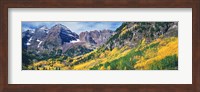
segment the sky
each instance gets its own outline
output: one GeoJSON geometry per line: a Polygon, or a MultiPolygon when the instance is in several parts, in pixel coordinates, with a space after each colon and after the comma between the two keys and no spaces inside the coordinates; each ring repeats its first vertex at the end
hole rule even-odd
{"type": "Polygon", "coordinates": [[[46,26],[50,29],[53,26],[57,24],[61,24],[64,25],[70,29],[71,31],[79,34],[80,32],[87,31],[99,30],[108,29],[115,31],[115,29],[119,27],[122,23],[123,22],[22,22],[22,31],[25,31],[29,29],[35,30],[34,29],[42,26],[46,26]]]}

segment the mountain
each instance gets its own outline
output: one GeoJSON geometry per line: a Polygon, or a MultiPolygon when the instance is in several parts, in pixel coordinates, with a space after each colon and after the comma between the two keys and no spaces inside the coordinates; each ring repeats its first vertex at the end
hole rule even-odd
{"type": "Polygon", "coordinates": [[[28,48],[28,50],[38,50],[42,51],[45,50],[52,51],[53,49],[57,49],[62,48],[62,44],[63,45],[66,43],[74,42],[74,41],[78,40],[79,36],[75,33],[73,32],[65,26],[61,24],[58,24],[49,29],[45,26],[40,27],[35,29],[35,31],[30,31],[30,30],[23,32],[23,48],[28,48]]]}
{"type": "Polygon", "coordinates": [[[22,41],[23,55],[26,56],[30,56],[24,54],[29,54],[33,56],[36,61],[50,58],[54,58],[62,55],[64,56],[73,57],[81,55],[88,53],[92,51],[106,42],[107,40],[114,32],[110,30],[95,31],[85,32],[80,33],[80,35],[76,34],[76,33],[71,31],[70,29],[65,26],[61,24],[57,24],[50,28],[50,29],[45,26],[42,26],[33,30],[28,30],[22,33],[23,37],[22,36],[22,41]]]}
{"type": "Polygon", "coordinates": [[[26,30],[28,31],[22,32],[22,48],[27,49],[28,44],[29,45],[28,41],[31,37],[33,34],[29,31],[31,30],[26,30]]]}
{"type": "Polygon", "coordinates": [[[38,28],[37,27],[33,33],[32,31],[32,35],[28,40],[27,44],[28,46],[28,50],[35,50],[40,47],[41,43],[45,38],[47,35],[49,31],[49,30],[46,26],[42,26],[38,28]]]}
{"type": "Polygon", "coordinates": [[[113,35],[114,35],[115,32],[114,32],[110,30],[98,30],[100,31],[94,30],[95,31],[91,31],[87,32],[89,31],[83,32],[82,31],[79,35],[80,41],[88,43],[86,45],[86,47],[90,48],[88,47],[95,49],[93,48],[97,48],[105,43],[109,38],[110,37],[113,35]]]}
{"type": "Polygon", "coordinates": [[[70,30],[70,29],[65,26],[61,24],[58,24],[54,26],[50,29],[49,28],[49,33],[47,35],[44,39],[42,43],[42,45],[41,43],[43,49],[47,49],[51,51],[55,49],[62,49],[62,45],[64,45],[66,43],[70,43],[71,41],[78,40],[79,36],[75,33],[70,30]]]}
{"type": "Polygon", "coordinates": [[[116,47],[118,47],[120,48],[126,45],[132,47],[136,47],[145,37],[146,41],[144,42],[149,43],[158,38],[161,36],[168,37],[178,36],[178,24],[175,22],[125,22],[116,30],[116,34],[110,38],[106,44],[107,48],[112,49],[116,47]]]}

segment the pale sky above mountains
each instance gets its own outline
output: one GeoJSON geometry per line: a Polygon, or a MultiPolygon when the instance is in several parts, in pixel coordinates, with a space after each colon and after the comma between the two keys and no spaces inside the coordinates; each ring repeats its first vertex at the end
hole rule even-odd
{"type": "Polygon", "coordinates": [[[122,23],[123,22],[22,22],[22,31],[25,31],[29,29],[33,29],[34,30],[36,28],[38,28],[42,26],[46,26],[46,27],[50,28],[55,25],[57,24],[61,24],[64,25],[70,29],[71,31],[79,34],[80,32],[89,31],[98,30],[109,29],[115,31],[115,29],[119,27],[122,23]]]}

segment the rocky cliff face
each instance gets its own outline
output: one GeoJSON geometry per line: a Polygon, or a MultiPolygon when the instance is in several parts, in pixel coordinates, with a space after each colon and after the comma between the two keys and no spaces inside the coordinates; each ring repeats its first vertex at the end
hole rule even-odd
{"type": "Polygon", "coordinates": [[[27,49],[28,47],[31,43],[30,44],[30,39],[33,35],[33,34],[32,30],[28,30],[24,32],[22,32],[22,47],[23,49],[27,49]]]}
{"type": "Polygon", "coordinates": [[[34,50],[40,47],[40,46],[42,42],[45,38],[47,35],[49,31],[49,29],[45,26],[41,26],[43,27],[36,28],[34,32],[32,32],[32,36],[28,39],[27,46],[28,46],[28,50],[34,50]]]}
{"type": "Polygon", "coordinates": [[[105,48],[113,49],[114,47],[118,47],[120,48],[126,45],[126,46],[135,47],[139,44],[140,44],[143,39],[145,39],[145,43],[149,43],[154,40],[160,37],[171,37],[178,36],[178,23],[176,22],[125,22],[116,30],[116,34],[111,37],[106,44],[107,47],[105,48]]]}
{"type": "Polygon", "coordinates": [[[109,38],[110,36],[114,35],[114,32],[110,30],[101,30],[99,31],[95,30],[93,31],[89,31],[91,32],[85,31],[87,32],[81,32],[79,36],[80,37],[80,41],[85,42],[87,42],[85,43],[89,46],[87,47],[98,47],[105,43],[109,38]]]}

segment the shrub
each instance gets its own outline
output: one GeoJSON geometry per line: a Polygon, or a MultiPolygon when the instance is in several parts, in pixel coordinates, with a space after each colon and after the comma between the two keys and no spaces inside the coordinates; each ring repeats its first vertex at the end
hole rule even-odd
{"type": "Polygon", "coordinates": [[[152,70],[176,70],[178,66],[178,59],[177,55],[173,55],[171,56],[167,56],[163,59],[159,61],[155,61],[151,64],[149,65],[149,69],[152,70]]]}

